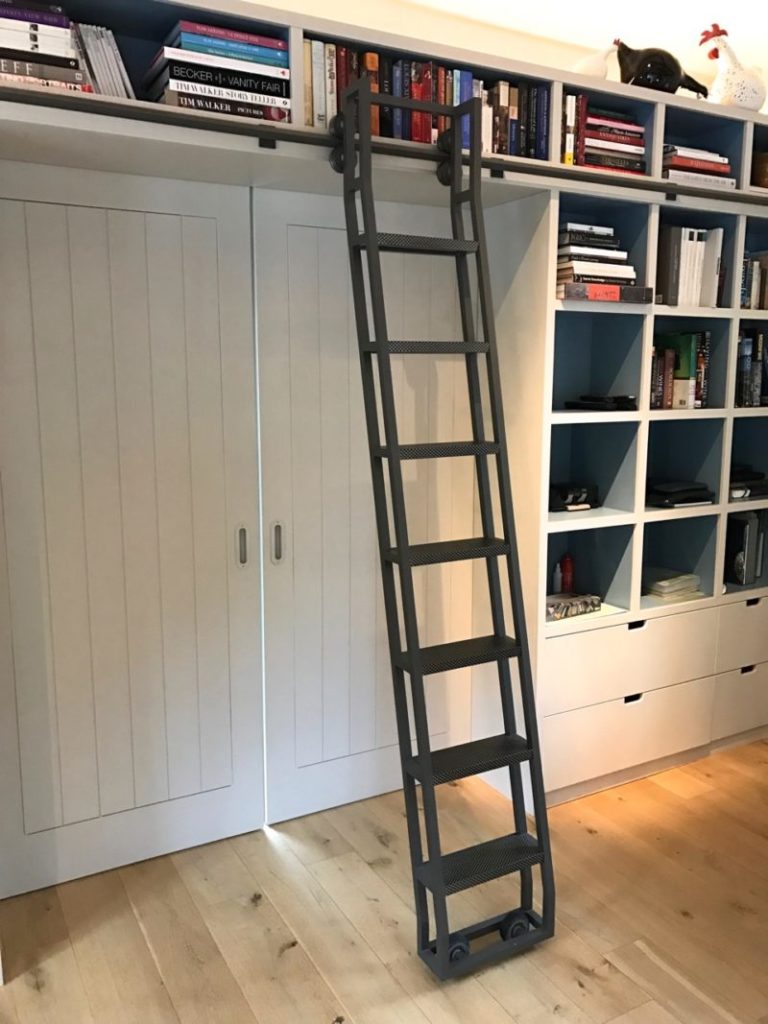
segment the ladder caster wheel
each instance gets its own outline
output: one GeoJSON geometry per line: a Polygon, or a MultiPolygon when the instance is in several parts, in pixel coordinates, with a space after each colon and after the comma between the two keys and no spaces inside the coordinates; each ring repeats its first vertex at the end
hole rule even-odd
{"type": "Polygon", "coordinates": [[[330,154],[329,161],[331,166],[334,171],[340,174],[344,172],[344,167],[345,163],[344,156],[344,150],[340,147],[335,147],[330,154]]]}
{"type": "Polygon", "coordinates": [[[450,155],[452,148],[452,133],[451,129],[447,129],[438,136],[436,145],[439,151],[447,155],[450,155]]]}
{"type": "Polygon", "coordinates": [[[343,140],[345,127],[344,115],[341,111],[332,117],[329,126],[329,133],[331,137],[339,142],[343,140]]]}
{"type": "Polygon", "coordinates": [[[450,161],[444,161],[437,165],[436,174],[439,182],[444,186],[449,187],[452,181],[452,170],[450,161]]]}
{"type": "Polygon", "coordinates": [[[505,918],[500,927],[500,935],[504,942],[518,938],[527,933],[530,929],[530,920],[527,914],[523,911],[517,911],[510,914],[505,918]]]}
{"type": "Polygon", "coordinates": [[[464,959],[469,955],[469,941],[462,935],[457,935],[449,949],[449,962],[455,963],[464,959]]]}

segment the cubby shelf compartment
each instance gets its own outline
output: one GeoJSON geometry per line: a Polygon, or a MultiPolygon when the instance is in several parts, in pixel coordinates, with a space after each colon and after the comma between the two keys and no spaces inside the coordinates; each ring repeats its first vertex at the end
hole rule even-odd
{"type": "MultiPolygon", "coordinates": [[[[578,593],[599,595],[604,603],[599,612],[574,617],[574,621],[602,619],[614,614],[620,614],[629,610],[631,597],[631,575],[634,526],[622,525],[593,530],[574,529],[570,531],[551,535],[548,540],[547,563],[547,590],[551,591],[555,566],[567,553],[572,556],[574,564],[574,590],[578,593]]],[[[550,627],[563,624],[562,619],[557,623],[547,623],[550,627]]]]}
{"type": "MultiPolygon", "coordinates": [[[[642,562],[643,567],[660,567],[672,569],[681,573],[696,573],[700,578],[700,590],[704,598],[713,596],[715,587],[715,558],[716,554],[718,515],[709,515],[648,522],[644,528],[642,562]]],[[[649,594],[643,594],[640,601],[641,609],[659,609],[679,606],[687,603],[694,604],[702,598],[689,598],[679,601],[666,601],[649,594]]]]}
{"type": "MultiPolygon", "coordinates": [[[[647,279],[649,224],[649,207],[645,202],[626,199],[610,199],[591,195],[563,192],[560,197],[559,208],[559,229],[567,222],[613,227],[621,249],[628,252],[628,263],[635,267],[637,274],[637,286],[644,286],[650,283],[647,279]]],[[[638,307],[633,304],[625,304],[635,313],[638,307]]],[[[581,304],[591,309],[591,303],[585,302],[581,304]]],[[[615,307],[622,304],[607,304],[615,307]]]]}
{"type": "MultiPolygon", "coordinates": [[[[728,571],[729,547],[726,539],[725,563],[723,569],[723,589],[726,594],[740,594],[749,597],[753,597],[755,591],[760,591],[768,585],[768,554],[759,542],[758,557],[758,572],[754,581],[746,584],[740,584],[727,580],[726,576],[728,571]]],[[[758,525],[764,529],[768,526],[768,499],[762,502],[752,502],[734,503],[728,516],[729,524],[734,514],[749,512],[757,513],[758,519],[758,525]]]]}
{"type": "MultiPolygon", "coordinates": [[[[713,307],[671,305],[657,301],[655,313],[682,316],[731,317],[738,302],[737,288],[741,278],[742,253],[736,251],[736,243],[738,219],[732,214],[685,207],[677,204],[665,204],[660,207],[661,227],[667,226],[706,230],[723,228],[723,243],[721,253],[721,281],[717,305],[713,307]]],[[[659,297],[658,281],[655,294],[659,297]]]]}
{"type": "Polygon", "coordinates": [[[552,406],[555,411],[565,410],[566,401],[578,399],[582,395],[639,395],[641,371],[644,319],[641,315],[625,316],[602,313],[587,315],[559,311],[556,315],[552,406]]]}
{"type": "Polygon", "coordinates": [[[715,493],[715,503],[720,500],[722,454],[723,436],[725,423],[724,418],[696,420],[694,410],[688,418],[676,420],[655,420],[650,423],[647,468],[647,480],[686,480],[704,483],[715,493]]]}
{"type": "MultiPolygon", "coordinates": [[[[745,262],[748,256],[758,253],[768,252],[768,219],[757,217],[747,217],[746,221],[744,251],[745,262]]],[[[738,278],[739,282],[739,291],[736,298],[742,320],[748,320],[753,318],[757,322],[751,326],[764,326],[764,321],[768,314],[764,287],[760,287],[760,294],[755,305],[750,305],[751,298],[744,294],[742,279],[742,269],[740,265],[738,278]]],[[[764,282],[764,271],[762,281],[764,282]]]]}
{"type": "Polygon", "coordinates": [[[761,154],[768,159],[768,124],[762,124],[754,123],[753,144],[751,158],[752,164],[750,170],[750,179],[751,189],[758,193],[763,197],[768,196],[768,188],[756,185],[756,162],[755,158],[761,154]]]}
{"type": "Polygon", "coordinates": [[[550,483],[596,484],[601,507],[584,513],[560,512],[550,513],[550,523],[569,521],[577,514],[592,520],[608,515],[633,513],[635,501],[635,470],[637,451],[637,423],[584,423],[552,426],[551,438],[550,483]]]}
{"type": "MultiPolygon", "coordinates": [[[[728,158],[731,168],[730,177],[735,177],[738,189],[741,183],[743,136],[744,138],[744,122],[730,117],[684,108],[668,107],[665,112],[664,143],[678,146],[689,147],[715,152],[728,158]]],[[[702,188],[713,188],[703,177],[701,184],[702,188]]],[[[723,198],[727,198],[732,189],[722,189],[723,198]]]]}
{"type": "MultiPolygon", "coordinates": [[[[567,95],[586,95],[589,108],[605,111],[608,118],[610,112],[619,116],[624,116],[644,128],[644,158],[646,165],[645,174],[650,174],[652,169],[652,145],[656,112],[656,103],[639,98],[602,91],[596,88],[582,89],[564,85],[563,92],[563,106],[565,110],[567,95]]],[[[619,181],[628,177],[638,177],[641,175],[631,175],[605,167],[594,166],[587,168],[612,173],[619,181]]],[[[590,163],[587,157],[585,163],[590,163]]]]}
{"type": "MultiPolygon", "coordinates": [[[[768,474],[768,422],[761,416],[752,415],[748,417],[740,416],[734,420],[731,450],[731,466],[740,465],[747,465],[756,471],[768,474]]],[[[735,412],[768,413],[768,409],[761,408],[749,410],[737,410],[735,412]]]]}
{"type": "MultiPolygon", "coordinates": [[[[710,337],[710,365],[707,409],[680,410],[700,417],[702,413],[722,410],[727,404],[726,390],[728,370],[730,323],[727,319],[710,317],[705,315],[675,316],[663,316],[657,314],[654,321],[654,345],[658,337],[670,333],[693,333],[708,332],[710,337]]],[[[651,410],[655,412],[668,412],[671,410],[651,410]]]]}

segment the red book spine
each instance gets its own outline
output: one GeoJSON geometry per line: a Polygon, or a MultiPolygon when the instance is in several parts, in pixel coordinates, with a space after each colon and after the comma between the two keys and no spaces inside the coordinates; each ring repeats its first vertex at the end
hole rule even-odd
{"type": "Polygon", "coordinates": [[[337,108],[340,112],[342,108],[342,98],[349,81],[348,68],[349,67],[347,47],[338,44],[336,50],[336,61],[337,65],[336,69],[337,87],[337,108]]]}
{"type": "Polygon", "coordinates": [[[664,159],[664,167],[705,171],[711,173],[728,175],[731,171],[731,165],[699,159],[675,156],[670,159],[664,159]]]}
{"type": "MultiPolygon", "coordinates": [[[[436,99],[438,104],[442,105],[446,105],[446,68],[440,65],[437,69],[436,82],[437,80],[436,99]]],[[[447,119],[445,115],[438,115],[437,120],[437,127],[438,135],[442,134],[446,129],[447,125],[447,119]]]]}
{"type": "Polygon", "coordinates": [[[585,149],[586,127],[588,108],[588,98],[586,94],[578,94],[577,99],[576,132],[575,143],[575,163],[583,166],[585,158],[585,149]]]}
{"type": "Polygon", "coordinates": [[[644,139],[639,136],[624,135],[600,130],[595,128],[588,127],[585,134],[587,139],[599,139],[607,142],[644,147],[644,139]]]}
{"type": "Polygon", "coordinates": [[[605,172],[620,173],[640,175],[644,175],[646,171],[630,168],[609,166],[592,164],[588,162],[580,161],[580,165],[587,169],[605,172]]]}
{"type": "MultiPolygon", "coordinates": [[[[417,100],[423,99],[423,64],[419,62],[412,62],[410,95],[412,99],[417,100]]],[[[423,116],[422,112],[414,110],[411,116],[411,141],[418,142],[423,141],[423,116]]]]}
{"type": "Polygon", "coordinates": [[[182,32],[198,34],[229,41],[239,42],[282,50],[288,50],[287,42],[280,39],[215,27],[190,21],[182,20],[178,23],[182,32]]]}

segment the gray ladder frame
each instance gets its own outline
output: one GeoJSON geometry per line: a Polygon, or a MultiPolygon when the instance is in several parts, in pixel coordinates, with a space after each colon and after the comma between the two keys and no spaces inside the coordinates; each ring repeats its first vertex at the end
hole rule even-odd
{"type": "Polygon", "coordinates": [[[385,606],[414,887],[419,955],[441,979],[456,976],[534,945],[554,934],[555,891],[531,669],[520,578],[481,194],[481,100],[476,98],[454,107],[373,93],[368,77],[353,81],[343,94],[341,123],[345,210],[385,606]],[[451,239],[378,234],[373,189],[371,110],[375,103],[446,117],[452,126],[449,140],[451,239]],[[471,441],[400,446],[390,356],[400,353],[443,353],[465,355],[473,437],[471,441]],[[389,339],[381,267],[382,250],[444,254],[456,260],[463,338],[461,342],[397,342],[389,339]],[[412,546],[409,542],[402,471],[403,459],[474,456],[483,538],[412,546]],[[412,568],[465,558],[483,558],[486,562],[494,636],[424,648],[420,646],[412,568]],[[497,665],[504,727],[501,735],[431,752],[424,684],[425,674],[494,661],[497,665]],[[436,785],[503,766],[509,768],[515,832],[446,856],[441,851],[436,785]],[[453,934],[449,927],[447,896],[513,872],[520,872],[520,906],[453,934]],[[506,559],[515,640],[507,636],[499,559],[506,559]],[[529,763],[536,834],[529,836],[523,791],[522,764],[529,763]],[[510,659],[517,659],[525,734],[518,736],[510,659]],[[495,457],[502,536],[496,539],[489,459],[495,457]],[[487,359],[491,438],[487,440],[479,359],[487,359]],[[476,260],[481,339],[475,330],[469,258],[476,260]],[[469,175],[466,187],[460,125],[465,116],[470,122],[469,175]],[[541,868],[541,915],[533,909],[533,867],[541,868]],[[417,782],[422,786],[427,858],[424,854],[417,798],[417,782]],[[416,751],[411,740],[406,677],[410,679],[416,751]],[[431,939],[428,891],[432,894],[436,938],[431,939]],[[473,950],[476,940],[496,932],[502,937],[473,950]],[[467,238],[464,209],[468,206],[472,237],[467,238]],[[405,646],[402,650],[398,584],[405,646]]]}

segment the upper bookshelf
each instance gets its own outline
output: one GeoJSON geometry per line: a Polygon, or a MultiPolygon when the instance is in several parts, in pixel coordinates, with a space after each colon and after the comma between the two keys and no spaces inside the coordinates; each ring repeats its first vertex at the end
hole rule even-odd
{"type": "MultiPolygon", "coordinates": [[[[260,139],[321,144],[327,128],[315,125],[315,111],[305,102],[312,69],[305,65],[305,41],[315,40],[349,52],[377,54],[386,71],[395,64],[429,66],[468,83],[502,109],[510,89],[508,113],[513,114],[517,100],[517,143],[491,142],[484,161],[496,172],[517,173],[667,192],[761,203],[764,193],[758,185],[761,154],[768,151],[768,116],[711,105],[684,95],[669,95],[616,82],[603,81],[494,54],[476,52],[236,0],[222,0],[213,8],[198,0],[73,0],[64,8],[74,21],[100,25],[112,30],[137,96],[136,100],[52,94],[53,90],[16,87],[0,81],[0,126],[11,125],[11,141],[0,146],[0,157],[35,160],[42,143],[60,142],[61,125],[88,134],[91,143],[100,132],[107,147],[118,130],[103,118],[133,119],[136,145],[144,137],[156,149],[159,141],[171,145],[165,136],[137,126],[153,123],[232,136],[223,148],[241,163],[238,175],[230,174],[225,181],[246,178],[242,155],[255,153],[260,139]],[[146,102],[145,74],[176,23],[186,19],[221,30],[280,39],[288,56],[292,105],[291,123],[257,122],[235,114],[182,109],[146,102]],[[613,112],[643,138],[627,143],[642,149],[643,174],[618,173],[603,160],[580,168],[562,165],[561,121],[567,96],[584,94],[601,110],[613,112]],[[704,177],[675,181],[664,178],[665,145],[709,150],[723,158],[737,184],[730,194],[704,177]],[[47,109],[48,115],[29,115],[29,139],[16,127],[21,119],[12,109],[17,103],[47,109]],[[524,118],[536,120],[533,145],[520,145],[520,127],[524,118]],[[60,111],[103,115],[90,123],[60,111]]],[[[418,142],[392,136],[378,141],[379,151],[421,155],[418,142]]],[[[215,145],[198,137],[178,145],[215,145]]],[[[88,159],[89,147],[85,145],[79,166],[88,159]]],[[[196,173],[193,160],[188,175],[196,173]]]]}

